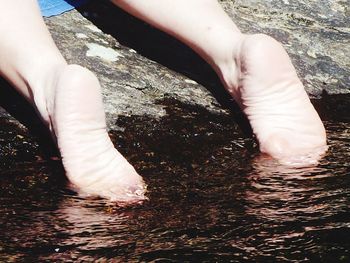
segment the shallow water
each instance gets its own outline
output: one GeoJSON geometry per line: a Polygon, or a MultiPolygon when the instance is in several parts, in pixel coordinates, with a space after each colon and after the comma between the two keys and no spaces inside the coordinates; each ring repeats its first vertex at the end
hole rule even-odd
{"type": "MultiPolygon", "coordinates": [[[[181,104],[173,100],[159,102],[166,105],[168,117],[158,120],[132,116],[119,118],[117,124],[126,131],[110,132],[117,145],[143,176],[148,184],[150,200],[142,204],[127,207],[119,206],[100,200],[85,200],[65,189],[62,169],[58,161],[46,161],[34,139],[6,119],[0,119],[1,151],[0,188],[0,261],[13,262],[63,261],[136,262],[297,262],[350,262],[350,124],[347,113],[349,108],[335,115],[324,113],[330,148],[327,154],[316,167],[300,168],[288,168],[258,154],[256,143],[233,124],[232,115],[217,115],[200,108],[181,104]]],[[[320,101],[320,107],[327,108],[320,101]]]]}

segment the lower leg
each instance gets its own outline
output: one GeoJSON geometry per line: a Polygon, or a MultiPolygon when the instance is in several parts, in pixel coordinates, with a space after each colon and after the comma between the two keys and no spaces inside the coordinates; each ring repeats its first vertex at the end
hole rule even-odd
{"type": "Polygon", "coordinates": [[[141,178],[120,153],[115,150],[107,134],[100,88],[97,78],[87,69],[74,65],[67,65],[54,43],[41,17],[36,0],[7,0],[2,2],[2,10],[6,10],[0,17],[0,33],[2,37],[0,41],[0,75],[8,79],[19,92],[36,108],[38,113],[50,128],[57,141],[67,176],[79,192],[90,195],[95,195],[118,200],[132,200],[144,198],[144,184],[141,178]]]}
{"type": "Polygon", "coordinates": [[[221,8],[217,1],[213,0],[179,0],[175,1],[169,0],[112,0],[112,2],[131,14],[137,17],[177,38],[192,48],[210,64],[217,70],[223,62],[227,62],[227,59],[232,57],[233,49],[238,48],[241,39],[243,35],[237,27],[221,8]]]}
{"type": "Polygon", "coordinates": [[[260,149],[278,159],[292,159],[297,156],[313,153],[317,155],[325,150],[326,140],[324,127],[318,115],[311,104],[290,60],[282,45],[272,38],[265,35],[243,35],[221,8],[216,0],[180,0],[176,1],[166,0],[113,0],[114,3],[156,27],[163,30],[186,43],[207,61],[217,73],[225,87],[235,99],[247,116],[260,145],[260,149]]]}

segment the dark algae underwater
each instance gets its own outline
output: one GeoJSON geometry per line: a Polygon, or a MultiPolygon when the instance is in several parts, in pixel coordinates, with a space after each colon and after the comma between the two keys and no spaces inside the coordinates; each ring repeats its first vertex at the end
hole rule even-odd
{"type": "Polygon", "coordinates": [[[294,168],[282,166],[271,159],[259,154],[256,143],[232,122],[233,116],[211,113],[204,108],[184,104],[173,99],[166,99],[157,103],[164,105],[167,115],[159,120],[136,115],[117,119],[117,126],[124,128],[110,133],[114,143],[144,177],[148,185],[148,202],[134,206],[118,206],[99,199],[92,200],[80,198],[65,188],[63,171],[58,161],[45,159],[35,139],[25,131],[16,127],[8,120],[1,118],[1,175],[0,260],[5,262],[90,261],[111,262],[316,262],[349,262],[350,238],[350,229],[349,128],[349,120],[346,114],[338,114],[337,120],[325,119],[330,148],[327,154],[316,167],[294,168]]]}

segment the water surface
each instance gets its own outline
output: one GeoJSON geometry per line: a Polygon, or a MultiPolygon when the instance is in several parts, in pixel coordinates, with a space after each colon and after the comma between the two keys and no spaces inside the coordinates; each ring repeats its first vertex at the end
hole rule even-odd
{"type": "MultiPolygon", "coordinates": [[[[321,113],[327,130],[330,148],[327,154],[317,166],[300,168],[285,167],[270,159],[259,154],[255,141],[235,125],[231,115],[218,115],[201,108],[182,104],[173,100],[160,102],[166,106],[168,116],[158,120],[135,116],[118,118],[117,124],[126,130],[110,132],[113,140],[144,177],[149,187],[149,201],[139,205],[125,207],[99,200],[89,200],[80,198],[65,188],[62,168],[58,162],[44,157],[35,139],[6,119],[0,119],[1,150],[0,189],[0,262],[37,262],[47,261],[82,262],[86,261],[113,262],[307,262],[350,262],[350,123],[346,109],[341,108],[334,116],[328,111],[321,113]]],[[[318,100],[323,109],[328,108],[318,100]]]]}

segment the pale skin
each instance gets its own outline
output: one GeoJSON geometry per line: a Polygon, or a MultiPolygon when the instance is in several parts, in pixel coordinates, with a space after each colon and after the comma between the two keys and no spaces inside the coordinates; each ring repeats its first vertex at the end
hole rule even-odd
{"type": "MultiPolygon", "coordinates": [[[[233,97],[247,116],[262,151],[283,162],[302,160],[304,156],[318,158],[326,150],[326,136],[324,127],[317,113],[314,109],[297,75],[289,57],[279,42],[263,34],[253,35],[242,34],[235,24],[226,14],[215,0],[114,0],[112,2],[134,15],[177,38],[192,48],[211,65],[220,78],[224,86],[233,97]]],[[[88,195],[94,195],[113,200],[128,201],[141,200],[145,198],[145,185],[142,178],[120,153],[113,146],[107,133],[99,82],[92,72],[78,65],[68,65],[53,41],[43,21],[36,0],[2,0],[1,4],[3,12],[0,17],[0,75],[7,79],[37,110],[56,140],[68,178],[78,192],[88,195]]]]}

